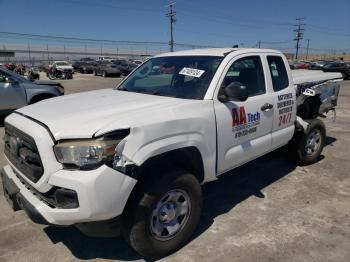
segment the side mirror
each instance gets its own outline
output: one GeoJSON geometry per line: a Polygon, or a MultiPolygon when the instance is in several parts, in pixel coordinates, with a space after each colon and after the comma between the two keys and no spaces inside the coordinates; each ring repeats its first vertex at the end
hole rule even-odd
{"type": "Polygon", "coordinates": [[[223,88],[221,92],[223,92],[218,96],[219,101],[224,102],[224,103],[230,101],[243,101],[247,100],[248,96],[248,94],[247,87],[242,84],[243,83],[237,82],[231,82],[230,84],[223,88]]]}

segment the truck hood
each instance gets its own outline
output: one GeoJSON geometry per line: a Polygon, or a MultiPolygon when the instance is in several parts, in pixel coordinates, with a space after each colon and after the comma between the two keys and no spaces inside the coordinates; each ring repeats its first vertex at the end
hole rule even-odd
{"type": "Polygon", "coordinates": [[[56,140],[64,139],[85,138],[90,138],[110,131],[135,127],[155,122],[165,121],[170,118],[177,118],[174,112],[180,106],[202,102],[199,100],[190,100],[151,95],[109,89],[87,92],[53,98],[15,110],[19,113],[34,119],[42,123],[48,127],[56,140]]]}

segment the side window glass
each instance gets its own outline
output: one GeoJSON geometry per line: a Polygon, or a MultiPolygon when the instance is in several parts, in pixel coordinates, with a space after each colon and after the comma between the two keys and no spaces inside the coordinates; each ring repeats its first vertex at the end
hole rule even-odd
{"type": "Polygon", "coordinates": [[[258,56],[252,56],[248,57],[245,57],[238,60],[233,63],[229,69],[224,79],[222,86],[224,87],[228,85],[233,82],[239,82],[246,86],[250,97],[263,94],[266,92],[264,74],[260,57],[258,56]]]}
{"type": "Polygon", "coordinates": [[[2,83],[6,82],[6,77],[7,79],[8,75],[1,71],[0,72],[0,83],[2,83]]]}
{"type": "Polygon", "coordinates": [[[268,63],[272,81],[274,91],[279,91],[289,86],[289,82],[287,73],[282,57],[278,56],[267,56],[268,63]]]}

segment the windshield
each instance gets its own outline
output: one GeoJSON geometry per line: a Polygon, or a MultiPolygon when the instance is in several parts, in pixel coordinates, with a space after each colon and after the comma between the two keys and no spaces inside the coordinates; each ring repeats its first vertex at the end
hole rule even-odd
{"type": "Polygon", "coordinates": [[[116,89],[120,90],[173,97],[192,99],[203,99],[209,85],[223,57],[207,56],[171,56],[167,57],[159,57],[150,59],[136,70],[116,89]]]}
{"type": "MultiPolygon", "coordinates": [[[[20,82],[32,82],[26,78],[25,78],[22,76],[12,71],[6,69],[2,67],[0,69],[0,77],[2,76],[6,77],[10,77],[20,82]]],[[[0,81],[1,83],[1,79],[0,81]]]]}

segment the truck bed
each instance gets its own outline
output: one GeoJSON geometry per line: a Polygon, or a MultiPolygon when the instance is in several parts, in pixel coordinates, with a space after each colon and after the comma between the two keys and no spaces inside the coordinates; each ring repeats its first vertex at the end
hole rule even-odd
{"type": "Polygon", "coordinates": [[[335,109],[337,103],[340,86],[339,81],[343,80],[341,73],[327,73],[320,70],[292,70],[292,75],[296,90],[297,100],[297,115],[305,119],[311,119],[335,109]]]}
{"type": "Polygon", "coordinates": [[[298,70],[291,70],[292,75],[294,84],[298,85],[299,84],[310,83],[314,82],[329,81],[331,80],[336,81],[340,81],[343,79],[341,73],[325,72],[321,70],[306,70],[300,69],[298,70]]]}

